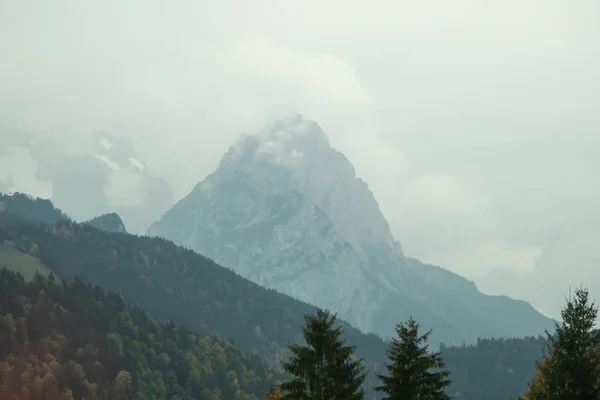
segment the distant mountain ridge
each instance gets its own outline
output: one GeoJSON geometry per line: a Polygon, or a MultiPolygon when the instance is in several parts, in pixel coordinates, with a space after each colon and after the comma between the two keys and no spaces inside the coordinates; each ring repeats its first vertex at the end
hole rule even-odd
{"type": "Polygon", "coordinates": [[[442,268],[421,263],[404,255],[367,184],[356,176],[353,166],[344,155],[330,146],[328,138],[317,124],[298,115],[275,122],[256,135],[243,135],[224,155],[217,169],[150,227],[148,235],[162,237],[206,255],[255,282],[312,304],[330,309],[361,330],[390,338],[394,333],[394,325],[412,315],[426,328],[434,329],[433,343],[474,343],[478,337],[509,337],[535,335],[553,327],[553,321],[542,315],[527,303],[502,296],[488,296],[481,293],[473,282],[442,268]],[[510,315],[513,324],[506,324],[504,319],[510,315]]]}

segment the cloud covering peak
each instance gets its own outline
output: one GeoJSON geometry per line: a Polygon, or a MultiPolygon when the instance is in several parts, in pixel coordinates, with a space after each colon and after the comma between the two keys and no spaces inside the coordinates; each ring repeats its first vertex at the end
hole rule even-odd
{"type": "MultiPolygon", "coordinates": [[[[41,141],[72,157],[90,150],[92,132],[102,130],[130,141],[145,169],[169,181],[177,200],[215,168],[221,156],[241,132],[253,132],[282,113],[297,111],[318,122],[328,134],[331,144],[352,159],[358,175],[368,181],[405,252],[442,265],[476,280],[483,289],[526,299],[545,312],[556,315],[570,283],[595,285],[598,260],[592,244],[598,242],[600,188],[593,184],[599,164],[600,51],[598,46],[600,6],[592,0],[574,2],[515,0],[485,4],[474,0],[401,2],[388,0],[306,1],[301,2],[222,0],[163,2],[152,0],[81,2],[58,0],[50,2],[6,1],[0,3],[0,186],[43,196],[58,190],[47,172],[49,163],[29,150],[31,140],[41,141]]],[[[114,182],[119,202],[136,202],[136,197],[123,194],[132,184],[129,176],[114,182]]],[[[135,168],[127,159],[115,162],[135,168]]],[[[112,150],[101,145],[95,152],[112,150]]],[[[593,294],[600,293],[600,286],[591,288],[593,294]]]]}

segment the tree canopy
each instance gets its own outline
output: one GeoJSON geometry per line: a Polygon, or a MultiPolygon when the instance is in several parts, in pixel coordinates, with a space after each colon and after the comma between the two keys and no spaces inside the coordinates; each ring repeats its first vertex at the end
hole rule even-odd
{"type": "Polygon", "coordinates": [[[537,373],[525,398],[533,400],[568,400],[583,399],[594,400],[600,398],[600,344],[598,332],[594,330],[598,311],[596,305],[590,301],[588,289],[580,288],[575,290],[575,297],[567,299],[566,306],[561,310],[562,324],[556,324],[556,335],[548,335],[548,351],[537,365],[537,373]]]}
{"type": "Polygon", "coordinates": [[[302,332],[306,345],[289,345],[292,355],[289,361],[283,363],[284,370],[295,377],[291,380],[280,385],[284,393],[284,399],[295,400],[362,400],[365,394],[361,387],[366,375],[361,360],[354,357],[355,347],[346,345],[345,340],[341,339],[342,328],[339,326],[335,327],[336,316],[324,310],[318,309],[316,315],[306,315],[302,332]]]}
{"type": "Polygon", "coordinates": [[[124,399],[151,400],[165,399],[180,400],[205,399],[258,400],[275,381],[275,374],[268,369],[258,357],[241,354],[231,343],[217,338],[202,337],[172,323],[160,324],[149,318],[139,307],[126,305],[120,295],[103,291],[100,287],[87,284],[77,279],[72,282],[58,282],[52,276],[47,279],[38,274],[29,284],[18,274],[3,268],[0,272],[0,398],[4,400],[124,399]]]}
{"type": "Polygon", "coordinates": [[[444,361],[440,353],[429,353],[426,342],[432,331],[419,335],[419,324],[411,318],[406,323],[397,324],[396,329],[398,337],[393,339],[387,353],[390,361],[385,365],[389,375],[377,375],[382,383],[374,389],[386,393],[385,399],[394,400],[424,400],[451,399],[444,390],[451,382],[448,378],[450,372],[446,370],[444,361]]]}

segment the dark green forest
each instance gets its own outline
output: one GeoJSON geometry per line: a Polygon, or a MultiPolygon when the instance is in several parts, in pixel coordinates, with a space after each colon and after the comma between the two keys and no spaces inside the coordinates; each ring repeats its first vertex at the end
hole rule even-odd
{"type": "Polygon", "coordinates": [[[535,361],[540,360],[548,342],[544,336],[536,337],[504,339],[480,339],[477,344],[466,346],[453,346],[449,347],[441,346],[441,351],[445,359],[447,368],[452,372],[450,378],[452,382],[447,391],[457,398],[484,400],[492,400],[505,399],[510,396],[523,394],[535,373],[535,361]]]}
{"type": "Polygon", "coordinates": [[[26,194],[18,193],[8,195],[0,193],[0,211],[10,214],[16,215],[29,222],[34,223],[53,224],[61,220],[71,220],[66,214],[54,206],[50,200],[33,197],[26,194]]]}
{"type": "MultiPolygon", "coordinates": [[[[241,351],[264,359],[273,370],[280,370],[281,362],[289,356],[288,345],[302,341],[301,331],[305,314],[314,314],[317,308],[274,291],[263,288],[216,264],[209,259],[162,239],[106,232],[65,219],[64,214],[52,206],[41,208],[36,200],[23,196],[9,204],[4,198],[4,212],[0,212],[0,242],[4,239],[12,242],[22,252],[37,258],[59,278],[69,281],[77,278],[123,296],[124,302],[143,308],[150,317],[162,322],[171,321],[192,331],[199,337],[214,337],[230,341],[241,351]]],[[[535,361],[541,353],[544,339],[527,338],[523,339],[485,339],[472,346],[442,348],[453,383],[447,392],[457,398],[470,399],[501,399],[524,392],[535,371],[535,361]]],[[[374,394],[371,387],[378,384],[375,374],[383,371],[387,343],[375,335],[362,333],[342,322],[344,335],[348,343],[356,347],[356,355],[364,359],[369,371],[365,386],[367,398],[373,398],[374,394]]],[[[19,265],[7,265],[17,270],[19,265]]]]}

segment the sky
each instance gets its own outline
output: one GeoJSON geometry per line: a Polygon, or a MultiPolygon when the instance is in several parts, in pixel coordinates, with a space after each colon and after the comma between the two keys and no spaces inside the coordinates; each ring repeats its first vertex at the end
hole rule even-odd
{"type": "Polygon", "coordinates": [[[600,296],[600,257],[595,245],[600,242],[600,187],[595,176],[600,169],[600,89],[600,3],[592,0],[558,1],[509,0],[498,2],[475,0],[369,1],[183,0],[165,1],[143,0],[68,1],[0,0],[0,186],[51,198],[54,189],[24,145],[24,139],[50,140],[64,152],[80,152],[91,132],[102,130],[130,141],[150,172],[168,182],[176,202],[217,166],[220,157],[241,133],[251,133],[279,114],[294,110],[319,123],[337,149],[345,153],[371,188],[406,254],[448,268],[475,281],[482,291],[524,299],[546,314],[557,317],[570,287],[589,286],[593,296],[600,296]]]}

